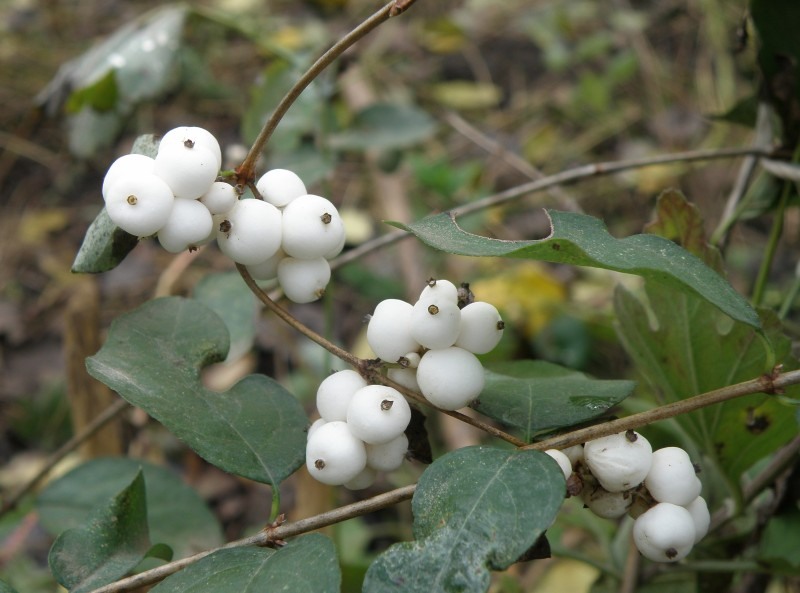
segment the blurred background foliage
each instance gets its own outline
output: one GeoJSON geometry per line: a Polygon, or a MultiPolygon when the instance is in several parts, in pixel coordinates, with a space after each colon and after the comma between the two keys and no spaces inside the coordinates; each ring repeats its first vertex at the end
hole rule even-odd
{"type": "MultiPolygon", "coordinates": [[[[157,294],[193,294],[209,303],[239,302],[239,356],[207,371],[207,383],[221,390],[249,371],[264,372],[280,380],[312,411],[316,385],[338,362],[258,310],[236,281],[206,281],[211,273],[229,274],[230,266],[213,247],[191,257],[173,257],[143,241],[117,270],[94,278],[68,272],[85,230],[101,207],[100,187],[105,168],[141,134],[162,132],[179,125],[199,125],[212,131],[224,146],[226,167],[234,168],[282,95],[319,54],[379,6],[364,0],[211,0],[173,4],[151,1],[8,0],[0,5],[0,373],[0,490],[13,490],[90,414],[79,394],[92,383],[75,370],[91,349],[70,320],[93,314],[96,327],[87,342],[98,341],[112,319],[157,294]]],[[[270,141],[258,170],[283,166],[297,171],[311,191],[331,198],[347,220],[350,247],[389,231],[383,219],[408,222],[572,166],[683,150],[750,145],[758,86],[757,51],[744,3],[715,0],[564,0],[420,0],[408,13],[384,25],[349,51],[304,92],[270,141]]],[[[408,240],[340,268],[323,306],[292,307],[293,314],[360,355],[367,356],[362,320],[383,297],[414,299],[429,276],[469,282],[477,298],[495,303],[509,322],[503,342],[487,359],[541,358],[604,378],[631,377],[630,364],[612,328],[613,289],[619,281],[636,288],[636,281],[610,273],[517,261],[445,257],[408,240]]],[[[647,168],[554,189],[463,220],[466,229],[500,238],[525,239],[545,236],[548,228],[540,207],[584,211],[605,220],[615,237],[638,233],[652,218],[656,197],[666,188],[678,188],[697,206],[710,233],[718,224],[740,167],[738,160],[647,168]]],[[[228,539],[257,530],[269,513],[268,488],[228,476],[207,465],[143,415],[129,411],[110,432],[111,445],[77,452],[58,468],[61,472],[87,458],[116,453],[172,467],[212,508],[228,539]]],[[[496,578],[493,591],[588,591],[599,575],[617,579],[627,559],[627,532],[580,512],[572,499],[549,537],[554,550],[572,558],[516,565],[496,578]]],[[[53,534],[38,520],[32,497],[0,520],[0,574],[23,592],[56,591],[44,560],[53,534]]],[[[347,591],[356,590],[370,559],[390,543],[410,537],[409,507],[402,506],[328,529],[340,552],[347,591]]],[[[309,485],[301,474],[288,481],[283,498],[289,517],[303,517],[416,478],[425,467],[411,464],[370,491],[351,493],[309,485]]],[[[764,218],[754,218],[734,227],[727,244],[727,271],[735,287],[748,294],[769,228],[764,218]]],[[[765,304],[777,307],[792,280],[800,221],[795,210],[790,210],[765,304]]],[[[447,419],[427,423],[435,451],[477,442],[482,436],[447,419]]],[[[774,205],[779,185],[766,176],[752,186],[750,203],[757,215],[774,205]]]]}

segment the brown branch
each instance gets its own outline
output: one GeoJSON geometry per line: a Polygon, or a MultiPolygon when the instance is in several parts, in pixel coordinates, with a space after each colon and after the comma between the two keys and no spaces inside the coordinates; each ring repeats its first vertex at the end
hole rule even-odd
{"type": "Polygon", "coordinates": [[[381,9],[359,25],[325,52],[295,83],[282,99],[264,125],[243,162],[237,169],[238,183],[245,184],[253,180],[255,176],[255,166],[258,158],[266,144],[282,119],[296,100],[309,84],[315,79],[336,59],[350,47],[381,24],[392,17],[400,14],[409,8],[416,0],[392,0],[381,9]]]}

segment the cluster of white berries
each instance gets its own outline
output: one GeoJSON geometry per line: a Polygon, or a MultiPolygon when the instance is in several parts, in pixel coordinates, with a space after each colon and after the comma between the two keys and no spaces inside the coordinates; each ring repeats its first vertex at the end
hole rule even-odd
{"type": "Polygon", "coordinates": [[[402,386],[421,393],[433,405],[446,410],[457,410],[469,404],[480,394],[484,386],[483,366],[475,354],[485,354],[494,348],[502,337],[504,324],[496,308],[489,303],[478,301],[471,302],[456,286],[449,281],[430,279],[414,305],[398,299],[387,299],[378,304],[369,321],[366,338],[375,355],[385,362],[399,365],[388,370],[388,377],[402,386]]]}
{"type": "Polygon", "coordinates": [[[320,383],[316,397],[317,407],[321,417],[312,424],[308,432],[306,451],[306,466],[313,477],[324,484],[341,485],[354,490],[365,488],[372,484],[378,471],[390,472],[401,466],[408,448],[408,441],[405,432],[411,418],[411,409],[403,395],[393,388],[381,385],[370,385],[354,370],[343,370],[332,374],[320,383]]]}
{"type": "Polygon", "coordinates": [[[305,303],[319,299],[332,276],[328,260],[338,255],[345,243],[344,224],[335,206],[326,198],[308,194],[302,180],[293,172],[283,169],[268,170],[255,185],[264,200],[240,199],[236,187],[217,179],[221,166],[221,150],[215,136],[200,127],[180,127],[169,131],[162,138],[155,158],[137,154],[126,155],[116,160],[106,173],[102,191],[108,216],[120,229],[139,237],[156,235],[159,242],[167,251],[174,253],[192,249],[216,239],[221,251],[237,263],[247,266],[250,273],[257,280],[277,279],[288,298],[294,302],[305,303]]]}
{"type": "Polygon", "coordinates": [[[695,467],[686,451],[678,447],[666,447],[654,451],[646,438],[632,430],[591,441],[562,451],[550,450],[546,452],[558,462],[568,481],[574,470],[580,478],[582,499],[587,507],[598,516],[616,520],[627,513],[635,518],[633,532],[635,545],[642,555],[655,562],[673,562],[683,559],[708,531],[711,518],[706,502],[700,494],[702,486],[695,467]]]}

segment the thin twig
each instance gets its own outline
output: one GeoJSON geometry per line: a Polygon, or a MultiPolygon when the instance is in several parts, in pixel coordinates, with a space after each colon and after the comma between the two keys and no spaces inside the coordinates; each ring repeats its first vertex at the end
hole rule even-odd
{"type": "Polygon", "coordinates": [[[355,43],[388,19],[401,13],[408,9],[417,0],[393,0],[359,25],[335,44],[318,59],[297,81],[282,99],[264,125],[243,162],[237,169],[240,184],[246,184],[254,179],[256,163],[264,147],[282,119],[296,100],[310,83],[320,75],[330,64],[355,43]]]}
{"type": "MultiPolygon", "coordinates": [[[[222,547],[200,553],[115,582],[90,592],[95,593],[116,593],[133,589],[159,581],[220,549],[251,546],[264,546],[383,508],[411,498],[417,485],[410,485],[294,522],[267,527],[256,535],[230,543],[222,547]]],[[[630,429],[636,429],[654,422],[739,397],[756,393],[773,393],[791,385],[800,384],[800,371],[792,371],[772,376],[762,376],[752,380],[725,387],[665,406],[586,429],[582,429],[521,448],[536,449],[563,448],[586,441],[630,429]]]]}
{"type": "MultiPolygon", "coordinates": [[[[453,213],[457,216],[472,214],[522,197],[537,192],[568,183],[618,173],[624,171],[661,165],[741,157],[745,156],[758,157],[768,157],[773,156],[769,150],[749,147],[717,150],[699,150],[635,159],[602,162],[571,168],[549,176],[502,191],[455,209],[453,213]]],[[[330,262],[332,269],[337,269],[370,253],[391,245],[399,241],[414,236],[410,233],[402,230],[395,230],[349,250],[330,262]]]]}
{"type": "Polygon", "coordinates": [[[17,506],[20,500],[32,490],[55,466],[69,454],[90,438],[128,407],[128,401],[120,399],[108,407],[90,422],[85,427],[81,432],[75,435],[49,456],[43,466],[29,480],[7,497],[0,509],[0,517],[17,506]]]}
{"type": "Polygon", "coordinates": [[[134,589],[157,582],[221,549],[225,549],[256,546],[265,546],[278,541],[315,530],[387,507],[412,498],[416,485],[409,485],[311,517],[297,521],[267,527],[256,535],[235,541],[216,549],[203,552],[135,575],[96,589],[90,593],[116,593],[134,589]]]}

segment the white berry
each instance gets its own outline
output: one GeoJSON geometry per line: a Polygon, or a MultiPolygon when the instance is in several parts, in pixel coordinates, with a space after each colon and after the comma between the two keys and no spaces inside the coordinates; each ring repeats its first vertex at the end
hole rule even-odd
{"type": "Polygon", "coordinates": [[[699,496],[688,504],[684,506],[690,514],[693,520],[695,528],[695,537],[694,544],[698,543],[708,532],[710,524],[710,513],[706,501],[702,496],[699,496]]]}
{"type": "Polygon", "coordinates": [[[422,394],[434,405],[445,410],[457,410],[467,405],[479,396],[484,386],[485,379],[482,365],[475,355],[463,349],[456,347],[450,347],[440,350],[429,350],[422,357],[417,370],[417,380],[422,394]]]}
{"type": "Polygon", "coordinates": [[[186,147],[187,145],[198,146],[210,151],[214,157],[217,171],[221,168],[222,160],[221,148],[217,140],[212,133],[200,127],[184,126],[172,129],[163,136],[160,142],[159,149],[163,146],[167,147],[173,145],[182,146],[186,147]]]}
{"type": "Polygon", "coordinates": [[[239,200],[228,213],[214,217],[217,228],[217,240],[220,250],[237,263],[251,265],[263,262],[277,253],[281,243],[281,213],[274,205],[255,199],[239,200]]]}
{"type": "Polygon", "coordinates": [[[369,345],[377,357],[385,361],[394,363],[410,352],[418,350],[421,346],[412,338],[410,330],[410,321],[413,307],[410,303],[397,299],[386,299],[378,304],[368,323],[366,338],[369,345]]]}
{"type": "Polygon", "coordinates": [[[347,425],[353,434],[367,444],[378,444],[385,443],[394,439],[404,432],[410,422],[411,414],[410,407],[401,393],[391,387],[380,385],[368,385],[355,392],[350,401],[347,412],[347,425]]]}
{"type": "Polygon", "coordinates": [[[329,262],[323,257],[311,259],[299,259],[287,256],[281,259],[277,268],[277,276],[280,284],[287,298],[296,303],[308,303],[319,299],[324,293],[331,276],[331,270],[329,262]]]}
{"type": "Polygon", "coordinates": [[[374,483],[376,476],[375,470],[367,466],[356,476],[342,485],[349,490],[361,490],[369,487],[374,483]]]}
{"type": "Polygon", "coordinates": [[[176,198],[191,199],[196,199],[206,193],[216,178],[219,170],[216,159],[211,150],[198,144],[166,144],[162,143],[155,158],[154,172],[168,184],[176,198]]]}
{"type": "Polygon", "coordinates": [[[213,226],[212,216],[206,207],[198,201],[192,200],[175,200],[170,215],[165,224],[158,232],[157,238],[162,247],[172,253],[179,253],[202,244],[210,236],[213,226]]]}
{"type": "Polygon", "coordinates": [[[687,505],[699,496],[701,489],[701,485],[688,454],[684,449],[677,447],[664,447],[653,452],[652,465],[645,479],[645,486],[656,501],[661,502],[667,502],[682,506],[687,505]]]}
{"type": "Polygon", "coordinates": [[[573,467],[573,468],[580,462],[584,461],[584,446],[580,444],[561,450],[569,459],[573,467]]]}
{"type": "Polygon", "coordinates": [[[306,188],[303,182],[294,172],[284,169],[273,169],[263,174],[256,183],[256,188],[264,200],[274,205],[279,208],[282,208],[298,197],[302,196],[307,194],[306,188]]]}
{"type": "Polygon", "coordinates": [[[214,181],[207,191],[198,200],[203,203],[211,214],[224,214],[234,207],[238,199],[238,195],[236,189],[228,183],[221,181],[214,181]]]}
{"type": "Polygon", "coordinates": [[[344,236],[344,226],[341,218],[335,206],[328,199],[314,195],[305,195],[292,200],[283,210],[283,230],[282,247],[287,254],[296,258],[308,259],[326,256],[340,245],[344,236]]]}
{"type": "Polygon", "coordinates": [[[652,461],[652,448],[648,440],[634,431],[628,431],[590,441],[584,445],[584,455],[586,463],[594,476],[607,491],[614,492],[620,492],[635,487],[643,481],[650,469],[652,461]]]}
{"type": "Polygon", "coordinates": [[[428,300],[419,300],[413,307],[411,318],[411,334],[415,341],[428,349],[440,349],[452,346],[460,333],[461,311],[456,304],[447,300],[439,299],[438,301],[428,300]]]}
{"type": "Polygon", "coordinates": [[[137,154],[126,154],[115,160],[109,168],[105,175],[102,187],[102,194],[105,201],[108,190],[116,181],[126,178],[132,178],[144,173],[153,173],[154,167],[154,159],[145,155],[137,154]]]}
{"type": "Polygon", "coordinates": [[[321,417],[328,421],[345,421],[347,417],[347,409],[354,393],[360,389],[367,386],[367,382],[355,370],[340,370],[330,375],[321,382],[316,392],[316,406],[321,417]]]}
{"type": "Polygon", "coordinates": [[[543,452],[556,461],[564,475],[565,479],[569,479],[569,478],[573,472],[572,465],[569,459],[562,451],[555,449],[550,449],[543,452]]]}
{"type": "Polygon", "coordinates": [[[281,248],[274,255],[262,262],[246,266],[248,271],[255,280],[271,280],[277,277],[278,266],[280,262],[286,255],[281,248]]]}
{"type": "Polygon", "coordinates": [[[454,344],[476,354],[486,354],[495,347],[502,337],[504,329],[504,324],[500,315],[496,308],[488,302],[476,301],[461,309],[461,319],[460,332],[454,344]]]}
{"type": "Polygon", "coordinates": [[[419,386],[416,377],[416,369],[410,368],[390,368],[387,372],[387,377],[393,381],[412,391],[419,391],[419,386]]]}
{"type": "Polygon", "coordinates": [[[693,520],[688,510],[683,507],[669,503],[659,503],[636,519],[633,530],[634,541],[637,548],[644,556],[653,561],[660,562],[674,562],[682,559],[688,555],[694,545],[695,535],[695,529],[693,520]]]}
{"type": "Polygon", "coordinates": [[[379,444],[366,444],[367,460],[367,466],[379,471],[391,472],[399,468],[402,464],[408,449],[409,442],[406,434],[400,434],[399,436],[385,443],[379,444]]]}
{"type": "Polygon", "coordinates": [[[425,287],[421,292],[418,300],[432,301],[437,302],[443,300],[457,304],[458,300],[458,288],[450,281],[442,279],[430,279],[425,287]]]}
{"type": "Polygon", "coordinates": [[[306,449],[306,466],[313,477],[323,483],[333,485],[341,485],[355,478],[366,466],[366,450],[363,442],[352,434],[345,422],[336,421],[323,424],[309,434],[306,449]]]}
{"type": "Polygon", "coordinates": [[[307,431],[307,438],[310,438],[313,433],[320,427],[327,423],[323,418],[318,418],[311,424],[307,431]]]}
{"type": "Polygon", "coordinates": [[[617,519],[623,516],[629,510],[633,503],[634,499],[631,491],[615,492],[610,492],[598,485],[585,485],[581,496],[584,503],[594,514],[602,518],[609,519],[617,519]]]}
{"type": "Polygon", "coordinates": [[[120,178],[108,188],[105,201],[107,213],[116,226],[133,235],[143,237],[155,234],[167,221],[172,210],[174,199],[171,190],[167,184],[153,173],[142,173],[136,176],[120,178]]]}

